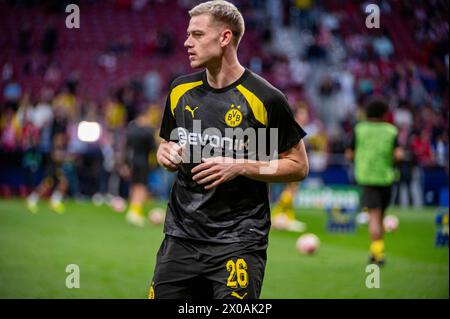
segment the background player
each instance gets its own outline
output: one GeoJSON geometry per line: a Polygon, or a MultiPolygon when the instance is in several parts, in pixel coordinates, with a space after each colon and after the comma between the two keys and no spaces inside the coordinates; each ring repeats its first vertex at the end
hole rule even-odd
{"type": "Polygon", "coordinates": [[[38,204],[39,198],[45,195],[52,189],[54,189],[50,199],[50,208],[58,213],[62,213],[66,210],[62,200],[68,189],[69,183],[64,170],[65,161],[68,160],[67,147],[67,138],[65,133],[58,132],[54,135],[50,157],[48,161],[45,176],[46,176],[43,180],[27,198],[27,208],[33,213],[37,213],[38,209],[38,204]]]}
{"type": "Polygon", "coordinates": [[[130,122],[127,128],[126,139],[126,163],[123,168],[124,174],[130,176],[130,204],[129,209],[126,215],[126,220],[132,224],[140,227],[144,226],[145,222],[143,211],[143,206],[148,194],[147,187],[150,170],[149,160],[151,155],[156,149],[154,137],[154,131],[151,125],[151,121],[149,109],[143,109],[136,119],[130,122]]]}
{"type": "Polygon", "coordinates": [[[371,239],[370,254],[370,263],[376,263],[383,266],[385,260],[383,234],[383,217],[390,202],[391,192],[391,187],[394,181],[395,176],[394,167],[394,160],[397,161],[403,157],[403,150],[397,145],[397,128],[391,124],[386,122],[385,117],[388,111],[388,105],[382,100],[375,99],[368,103],[366,109],[366,114],[367,120],[359,123],[355,126],[353,139],[350,146],[346,151],[346,155],[348,159],[354,159],[355,177],[357,182],[361,187],[362,194],[361,207],[368,207],[369,217],[369,231],[371,239]]]}
{"type": "MultiPolygon", "coordinates": [[[[283,190],[280,195],[278,201],[274,207],[272,213],[273,219],[276,223],[280,223],[281,229],[292,231],[303,232],[306,228],[306,224],[296,219],[294,207],[294,199],[300,188],[300,183],[290,183],[285,185],[283,190]]],[[[307,127],[309,120],[309,115],[307,106],[303,103],[299,103],[294,112],[294,117],[298,124],[303,128],[307,127]]]]}

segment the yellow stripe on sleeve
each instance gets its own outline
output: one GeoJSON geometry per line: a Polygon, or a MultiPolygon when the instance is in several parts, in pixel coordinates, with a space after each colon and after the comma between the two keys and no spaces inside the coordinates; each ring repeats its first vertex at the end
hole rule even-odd
{"type": "Polygon", "coordinates": [[[262,101],[252,92],[240,84],[237,88],[245,98],[247,101],[257,121],[266,126],[268,122],[267,117],[267,111],[262,101]]]}

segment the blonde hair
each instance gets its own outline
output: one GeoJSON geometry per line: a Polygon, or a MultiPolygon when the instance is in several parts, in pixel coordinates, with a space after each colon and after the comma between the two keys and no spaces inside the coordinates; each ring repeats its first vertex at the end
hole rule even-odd
{"type": "Polygon", "coordinates": [[[208,1],[200,4],[191,9],[189,12],[190,17],[197,16],[203,14],[210,14],[214,19],[227,25],[231,30],[235,38],[234,42],[237,47],[245,31],[245,27],[244,20],[242,15],[235,5],[227,1],[221,0],[214,0],[212,1],[208,1]]]}

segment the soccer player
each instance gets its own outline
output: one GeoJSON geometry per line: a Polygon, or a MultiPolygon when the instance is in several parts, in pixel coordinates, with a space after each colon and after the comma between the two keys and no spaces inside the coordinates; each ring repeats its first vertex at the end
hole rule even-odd
{"type": "Polygon", "coordinates": [[[385,264],[385,257],[383,235],[383,218],[386,210],[390,202],[391,192],[391,188],[395,178],[394,161],[402,160],[403,152],[402,148],[398,146],[397,139],[397,128],[391,124],[387,122],[385,118],[388,111],[388,107],[386,103],[379,99],[373,99],[367,104],[366,111],[366,116],[367,120],[359,123],[355,126],[353,139],[350,146],[346,151],[346,155],[349,160],[354,159],[355,178],[362,190],[361,206],[368,208],[369,218],[369,231],[371,240],[369,262],[381,265],[385,264]]]}
{"type": "Polygon", "coordinates": [[[267,182],[292,182],[304,179],[308,173],[308,162],[303,140],[305,132],[295,121],[284,94],[266,81],[241,65],[237,57],[237,49],[244,32],[244,21],[242,15],[234,5],[225,1],[209,1],[198,5],[189,11],[190,20],[184,45],[188,53],[191,67],[205,70],[175,79],[171,85],[161,126],[160,136],[163,140],[158,147],[157,162],[169,171],[177,171],[177,176],[170,194],[164,228],[165,238],[158,252],[154,275],[149,294],[149,298],[259,298],[265,269],[270,223],[270,213],[267,182]],[[223,154],[232,149],[234,158],[237,153],[250,147],[249,140],[223,138],[225,131],[237,128],[250,131],[256,129],[277,131],[277,146],[278,156],[268,161],[256,159],[243,160],[230,160],[222,156],[202,156],[201,163],[195,159],[195,151],[189,152],[201,145],[202,152],[211,147],[223,154]],[[201,133],[195,129],[200,120],[201,133]],[[277,169],[262,169],[269,165],[277,169]]]}
{"type": "Polygon", "coordinates": [[[272,215],[272,219],[277,225],[280,229],[280,230],[284,230],[298,232],[303,232],[306,228],[306,224],[296,219],[294,208],[294,198],[300,187],[299,183],[288,183],[284,188],[280,195],[279,199],[273,209],[272,215]]]}
{"type": "Polygon", "coordinates": [[[130,176],[131,180],[130,195],[130,205],[129,210],[126,215],[127,222],[136,226],[142,227],[145,223],[145,218],[143,212],[143,206],[147,196],[147,192],[148,176],[150,171],[149,158],[152,151],[155,151],[156,147],[154,139],[154,131],[150,124],[150,117],[147,108],[138,115],[136,119],[130,122],[127,128],[126,139],[126,165],[124,168],[130,176]]]}
{"type": "Polygon", "coordinates": [[[68,180],[64,171],[64,163],[68,160],[67,145],[67,138],[66,134],[62,132],[59,132],[54,135],[53,140],[52,148],[46,169],[45,178],[27,198],[27,207],[31,213],[38,213],[38,204],[39,198],[46,194],[49,190],[53,189],[53,190],[50,200],[50,208],[55,212],[59,214],[64,213],[65,209],[63,198],[67,191],[69,186],[68,180]]]}

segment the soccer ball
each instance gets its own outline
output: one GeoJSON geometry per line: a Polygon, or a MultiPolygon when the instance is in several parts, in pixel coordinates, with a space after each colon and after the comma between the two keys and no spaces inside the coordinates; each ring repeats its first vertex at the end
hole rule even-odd
{"type": "Polygon", "coordinates": [[[318,248],[320,244],[320,240],[319,239],[315,234],[309,233],[301,236],[297,239],[296,246],[298,251],[303,254],[308,255],[313,254],[318,248]]]}
{"type": "Polygon", "coordinates": [[[361,225],[365,225],[368,224],[369,218],[369,214],[366,212],[362,212],[358,214],[357,213],[356,220],[357,224],[361,225]]]}
{"type": "Polygon", "coordinates": [[[277,230],[285,230],[288,228],[289,224],[290,221],[288,216],[286,214],[280,213],[281,214],[276,214],[272,219],[272,227],[277,230]]]}
{"type": "Polygon", "coordinates": [[[388,232],[393,232],[398,228],[399,222],[398,218],[396,216],[392,215],[388,215],[384,217],[383,222],[383,226],[385,231],[388,232]]]}
{"type": "Polygon", "coordinates": [[[154,225],[159,225],[163,223],[165,219],[165,213],[163,209],[161,208],[155,208],[151,210],[150,211],[148,215],[149,222],[154,225]]]}
{"type": "Polygon", "coordinates": [[[113,197],[110,204],[113,210],[118,213],[122,213],[125,211],[126,207],[126,202],[123,198],[119,196],[114,196],[116,197],[113,197]]]}
{"type": "Polygon", "coordinates": [[[92,197],[92,201],[95,206],[99,207],[99,206],[103,205],[103,204],[105,200],[105,199],[102,194],[98,193],[95,193],[92,197]]]}

